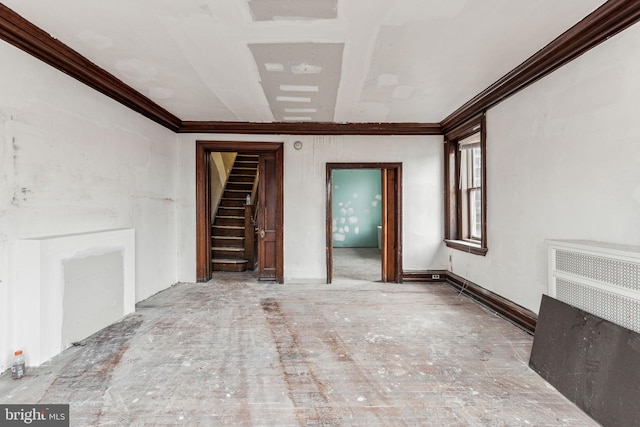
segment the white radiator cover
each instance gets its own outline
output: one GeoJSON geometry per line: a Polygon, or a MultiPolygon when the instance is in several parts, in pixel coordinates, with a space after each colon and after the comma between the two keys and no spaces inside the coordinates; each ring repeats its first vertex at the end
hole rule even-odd
{"type": "Polygon", "coordinates": [[[549,273],[548,290],[550,296],[602,318],[624,327],[640,333],[640,247],[581,240],[547,240],[549,273]]]}

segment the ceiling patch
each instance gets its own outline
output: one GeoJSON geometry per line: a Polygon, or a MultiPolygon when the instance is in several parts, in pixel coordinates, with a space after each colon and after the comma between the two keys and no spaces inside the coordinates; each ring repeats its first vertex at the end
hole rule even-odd
{"type": "Polygon", "coordinates": [[[284,112],[287,113],[294,113],[298,114],[309,113],[316,113],[318,109],[314,108],[284,108],[284,112]]]}
{"type": "Polygon", "coordinates": [[[308,116],[285,116],[282,118],[286,121],[311,121],[312,119],[312,117],[308,116]]]}
{"type": "Polygon", "coordinates": [[[284,71],[284,67],[283,64],[275,63],[265,63],[264,65],[266,70],[270,72],[282,72],[284,71]]]}
{"type": "Polygon", "coordinates": [[[151,98],[160,100],[161,99],[168,99],[173,98],[174,94],[174,91],[170,89],[166,88],[158,87],[152,87],[149,91],[149,95],[151,98]]]}
{"type": "Polygon", "coordinates": [[[260,81],[266,98],[276,121],[302,121],[331,122],[334,118],[336,101],[342,68],[343,43],[277,43],[273,44],[248,44],[249,49],[252,53],[260,75],[260,81]],[[273,67],[265,64],[282,64],[282,72],[269,72],[273,67]]]}
{"type": "Polygon", "coordinates": [[[380,74],[378,78],[378,87],[394,86],[398,85],[399,79],[398,81],[398,76],[394,74],[380,74]]]}
{"type": "Polygon", "coordinates": [[[298,0],[294,1],[286,0],[249,0],[249,6],[253,20],[258,21],[305,20],[318,20],[337,19],[337,0],[298,0]]]}
{"type": "Polygon", "coordinates": [[[318,74],[322,72],[322,68],[321,66],[304,63],[299,64],[291,66],[291,72],[296,75],[301,74],[318,74]]]}
{"type": "Polygon", "coordinates": [[[154,80],[158,75],[157,69],[153,66],[137,58],[136,58],[117,61],[115,66],[118,71],[128,78],[140,83],[148,82],[154,80]]]}
{"type": "Polygon", "coordinates": [[[284,96],[277,96],[276,99],[277,101],[286,102],[296,102],[307,103],[311,102],[311,98],[307,97],[284,96]]]}
{"type": "Polygon", "coordinates": [[[89,45],[98,49],[105,49],[113,46],[113,41],[109,38],[91,30],[84,30],[74,36],[78,39],[89,45]]]}
{"type": "Polygon", "coordinates": [[[394,90],[392,94],[392,98],[395,99],[408,99],[414,91],[414,87],[410,86],[397,86],[394,90]]]}
{"type": "Polygon", "coordinates": [[[286,92],[317,92],[319,91],[319,87],[314,85],[287,85],[283,84],[281,85],[280,86],[280,90],[286,92]]]}

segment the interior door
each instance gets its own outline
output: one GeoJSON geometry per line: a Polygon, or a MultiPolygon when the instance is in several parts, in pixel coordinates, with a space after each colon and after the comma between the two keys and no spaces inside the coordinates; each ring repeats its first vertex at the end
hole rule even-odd
{"type": "Polygon", "coordinates": [[[272,152],[260,153],[259,168],[260,178],[258,188],[259,193],[258,212],[258,232],[259,280],[263,280],[274,281],[278,280],[278,251],[277,244],[278,240],[277,236],[278,230],[277,204],[278,196],[278,184],[276,153],[272,152]]]}

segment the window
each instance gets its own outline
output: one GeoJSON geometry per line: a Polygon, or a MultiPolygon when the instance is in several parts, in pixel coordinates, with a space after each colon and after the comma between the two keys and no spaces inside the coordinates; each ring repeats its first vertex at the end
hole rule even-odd
{"type": "Polygon", "coordinates": [[[487,253],[486,236],[486,190],[485,179],[486,175],[485,148],[485,116],[483,114],[446,133],[445,138],[446,147],[445,152],[446,185],[447,189],[445,202],[447,207],[446,230],[446,242],[447,246],[472,253],[483,255],[487,253]]]}
{"type": "Polygon", "coordinates": [[[459,185],[461,196],[462,216],[462,237],[464,240],[481,241],[482,237],[482,171],[480,137],[479,132],[466,138],[458,143],[458,149],[460,152],[459,185]]]}

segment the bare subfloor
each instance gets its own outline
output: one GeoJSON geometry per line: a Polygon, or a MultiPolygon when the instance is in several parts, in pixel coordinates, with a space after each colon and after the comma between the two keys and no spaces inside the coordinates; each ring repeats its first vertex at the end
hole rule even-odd
{"type": "Polygon", "coordinates": [[[333,280],[344,283],[349,283],[355,281],[372,281],[370,282],[380,281],[382,276],[381,267],[381,251],[376,248],[333,248],[333,280]]]}
{"type": "Polygon", "coordinates": [[[532,337],[443,285],[405,284],[341,281],[328,285],[257,283],[251,274],[221,274],[209,283],[179,284],[137,305],[137,312],[82,342],[84,346],[73,347],[41,367],[29,369],[27,378],[12,381],[7,373],[0,377],[0,403],[71,403],[71,425],[122,425],[303,426],[581,426],[597,425],[527,367],[532,337]]]}

